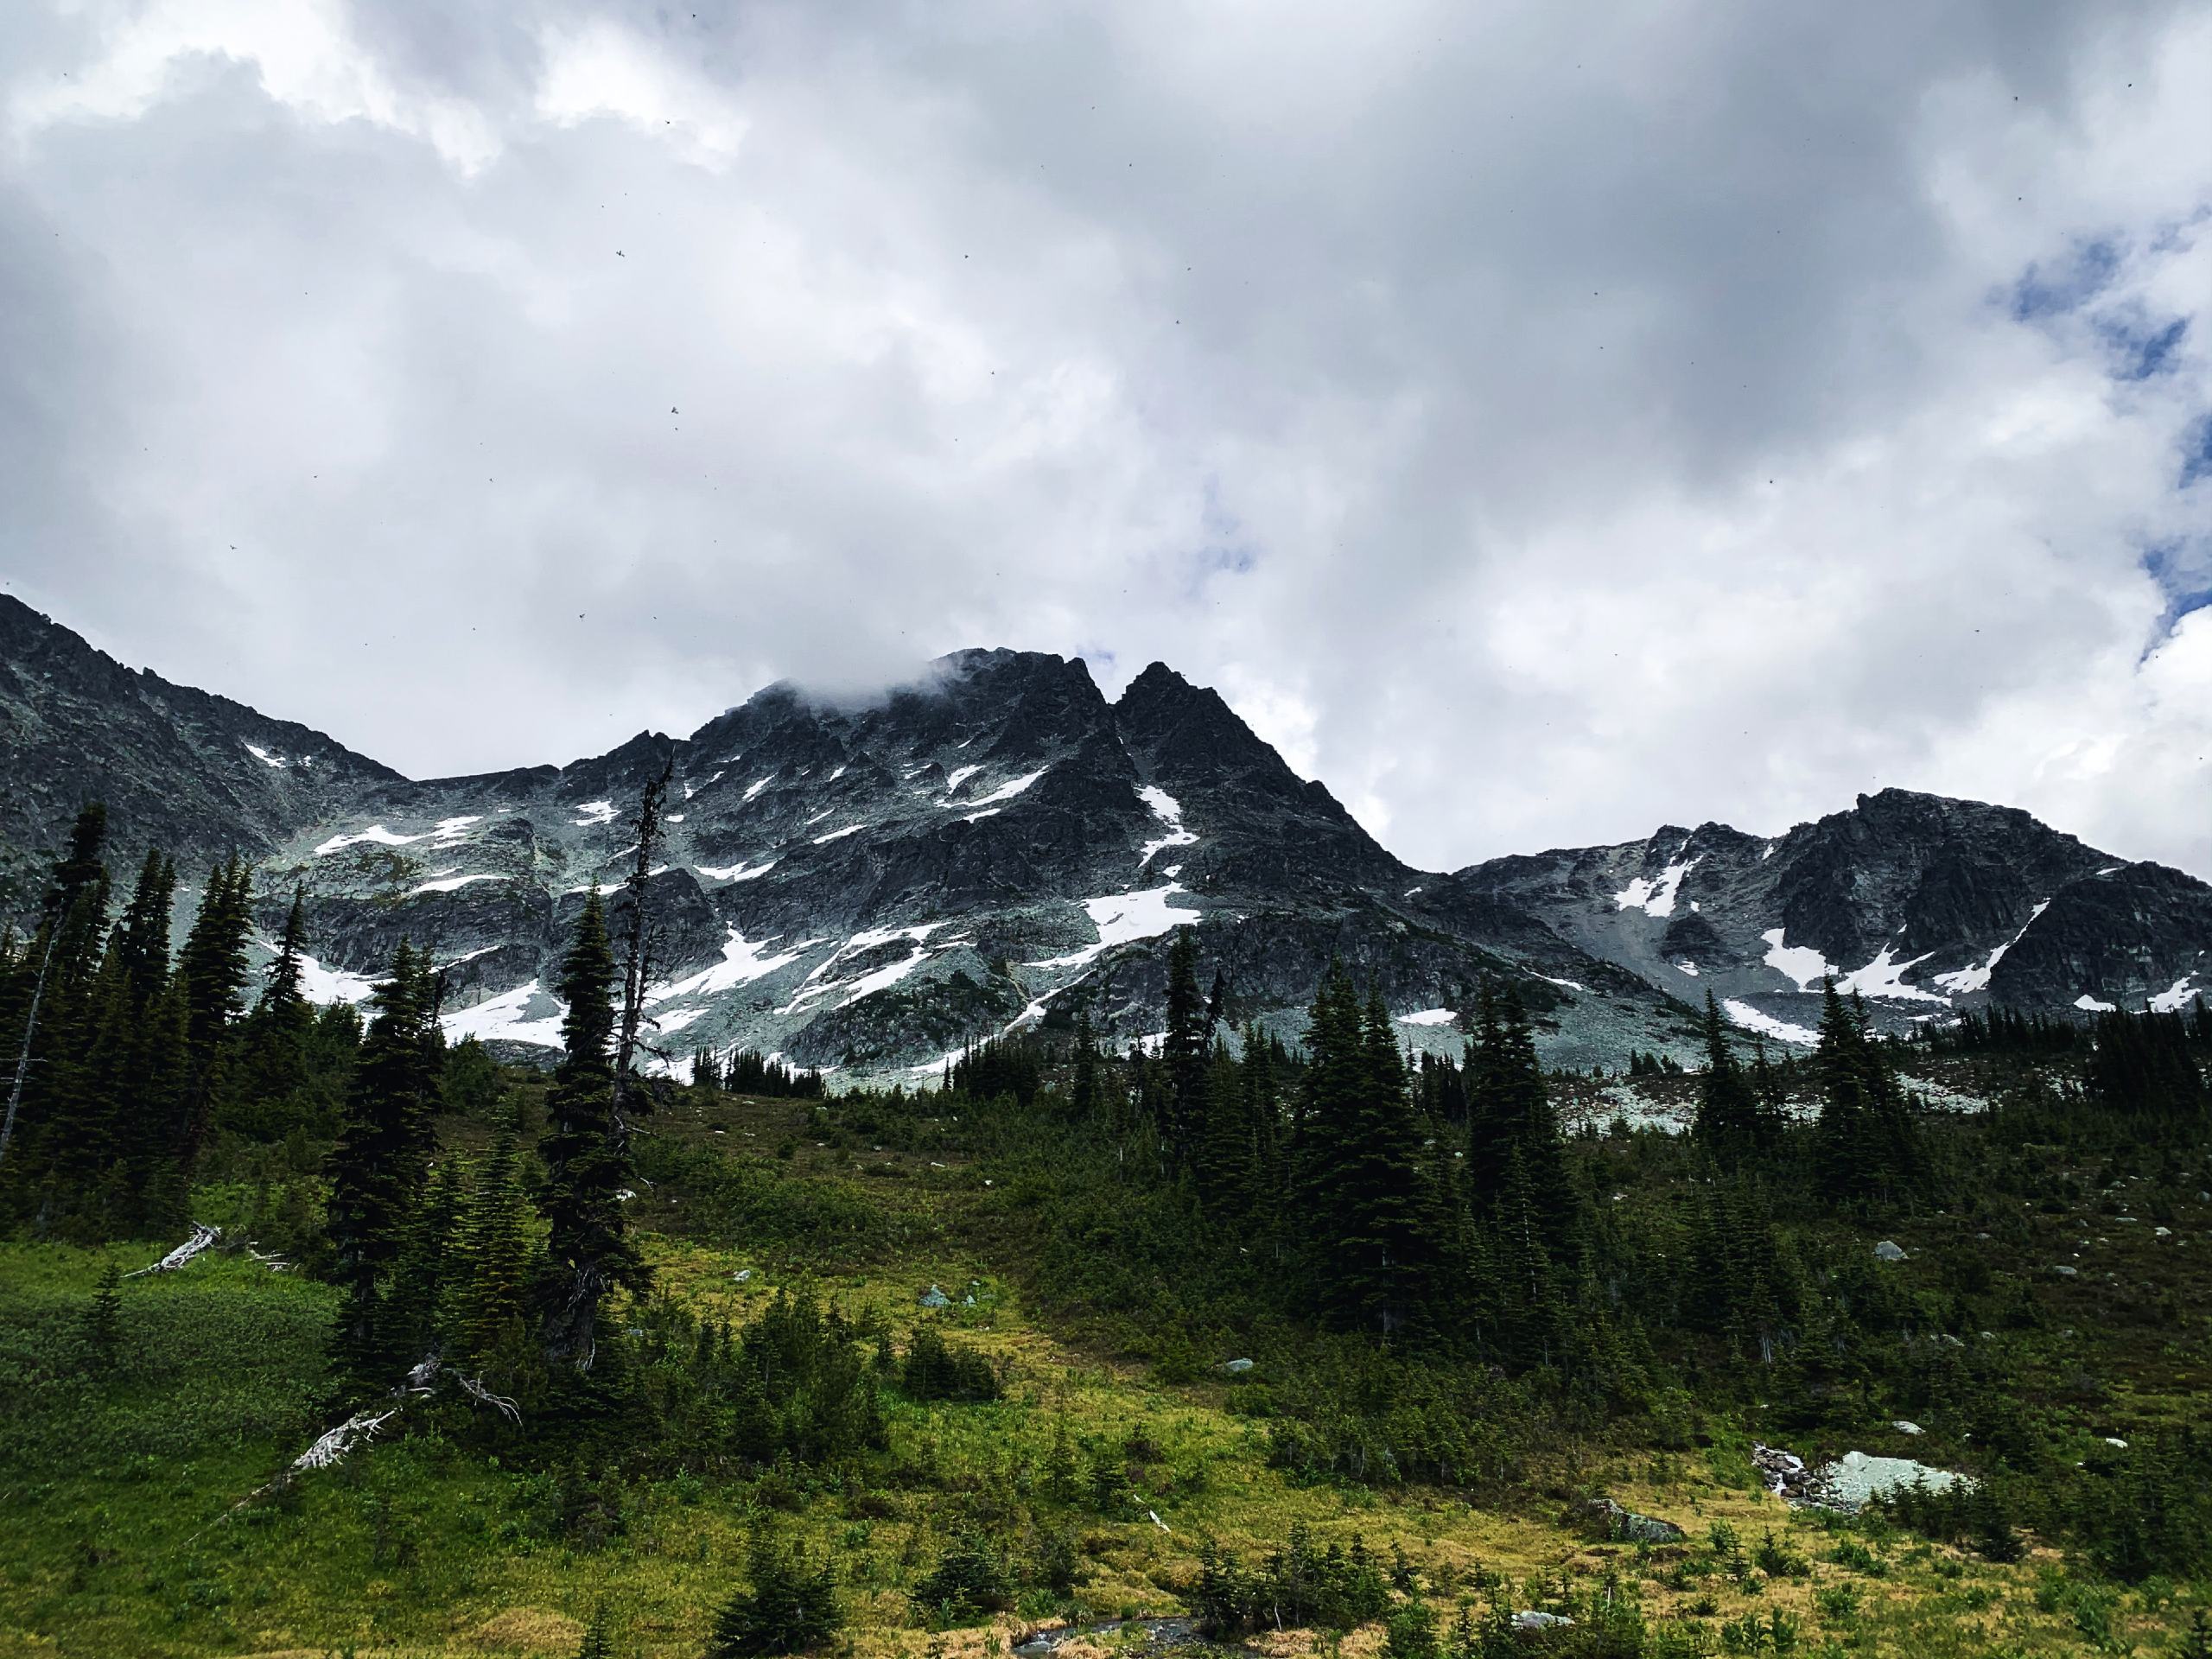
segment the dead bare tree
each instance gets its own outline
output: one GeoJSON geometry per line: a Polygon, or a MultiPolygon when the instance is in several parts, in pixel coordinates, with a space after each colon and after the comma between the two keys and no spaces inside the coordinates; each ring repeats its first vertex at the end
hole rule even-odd
{"type": "Polygon", "coordinates": [[[0,1122],[0,1165],[3,1165],[13,1136],[29,1067],[34,1062],[32,1051],[35,1039],[39,1015],[58,930],[58,921],[49,923],[46,929],[45,946],[29,1003],[26,1026],[16,1064],[3,1122],[0,1122]]]}
{"type": "Polygon", "coordinates": [[[658,775],[645,783],[632,827],[637,841],[632,867],[623,885],[630,903],[622,939],[623,1001],[617,1033],[613,1086],[613,1132],[619,1146],[626,1147],[639,1095],[635,1069],[641,1049],[655,1053],[644,1040],[645,994],[663,935],[652,921],[646,890],[664,834],[664,799],[672,778],[675,756],[671,749],[658,775]]]}

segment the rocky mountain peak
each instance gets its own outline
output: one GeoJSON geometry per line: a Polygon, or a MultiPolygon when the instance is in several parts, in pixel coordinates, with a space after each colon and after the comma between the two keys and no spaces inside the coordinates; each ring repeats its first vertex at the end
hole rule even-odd
{"type": "Polygon", "coordinates": [[[118,868],[158,843],[190,874],[237,847],[256,859],[260,925],[273,932],[295,886],[306,891],[320,993],[359,999],[402,937],[430,943],[448,972],[448,1032],[526,1047],[556,1039],[555,969],[585,892],[622,879],[639,790],[672,760],[675,785],[649,891],[668,950],[650,1006],[663,1045],[744,1046],[872,1075],[927,1066],[972,1038],[1065,1020],[1082,1006],[1115,1041],[1158,1030],[1165,941],[1186,925],[1231,984],[1232,1014],[1295,1030],[1315,981],[1333,956],[1377,986],[1412,1043],[1457,1045],[1450,1015],[1486,976],[1518,985],[1555,1063],[1618,1065],[1629,1048],[1694,1052],[1695,1010],[1709,989],[1737,1025],[1786,1043],[1809,1041],[1821,980],[1834,977],[1893,1027],[1997,1001],[2040,1010],[2182,1003],[2212,984],[2212,890],[2183,874],[2110,858],[2015,810],[1891,789],[1773,838],[1708,822],[1618,844],[1496,859],[1447,876],[1412,871],[1375,842],[1321,783],[1301,780],[1218,694],[1154,662],[1109,705],[1082,659],[1001,649],[955,652],[907,683],[857,696],[772,684],[681,739],[646,730],[599,756],[471,778],[410,781],[309,729],[121,665],[17,602],[0,598],[0,757],[16,787],[0,801],[0,850],[21,900],[80,801],[107,800],[118,868]]]}

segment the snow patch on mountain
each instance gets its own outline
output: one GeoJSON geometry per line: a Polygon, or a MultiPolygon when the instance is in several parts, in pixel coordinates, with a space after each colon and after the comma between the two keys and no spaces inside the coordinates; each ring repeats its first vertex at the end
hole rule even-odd
{"type": "Polygon", "coordinates": [[[1994,969],[2005,955],[2024,934],[2028,927],[2049,908],[2051,899],[2046,899],[2034,906],[2027,921],[2010,939],[1993,948],[1984,962],[1934,977],[1933,983],[1956,995],[1978,993],[1986,988],[1994,969]]]}
{"type": "Polygon", "coordinates": [[[718,770],[707,779],[703,784],[695,786],[687,782],[683,785],[684,798],[688,801],[702,790],[711,785],[725,775],[724,772],[718,770]]]}
{"type": "Polygon", "coordinates": [[[442,819],[429,830],[407,835],[393,832],[378,823],[357,834],[333,836],[314,848],[315,856],[324,856],[356,844],[371,843],[396,847],[428,841],[435,849],[454,846],[466,839],[466,829],[481,821],[482,815],[465,815],[442,819]]]}
{"type": "Polygon", "coordinates": [[[822,845],[859,832],[867,826],[861,823],[854,823],[813,838],[813,845],[822,845]]]}
{"type": "Polygon", "coordinates": [[[264,765],[274,769],[283,770],[288,768],[289,763],[282,756],[275,755],[250,742],[245,742],[244,747],[264,765]]]}
{"type": "Polygon", "coordinates": [[[1817,1046],[1817,1033],[1766,1014],[1746,1002],[1732,998],[1722,1001],[1723,1010],[1732,1023],[1740,1027],[1791,1044],[1806,1046],[1817,1046]]]}
{"type": "Polygon", "coordinates": [[[1419,1027],[1445,1026],[1452,1023],[1457,1017],[1456,1011],[1450,1008],[1440,1007],[1419,1011],[1397,1017],[1399,1023],[1419,1027]]]}
{"type": "Polygon", "coordinates": [[[1895,960],[1892,951],[1885,945],[1871,963],[1835,981],[1838,994],[1892,1000],[1923,1001],[1948,1007],[1949,998],[1907,983],[1902,976],[1929,957],[1932,951],[1901,963],[1895,960]]]}
{"type": "Polygon", "coordinates": [[[1786,945],[1784,928],[1776,928],[1764,931],[1761,937],[1769,947],[1764,959],[1765,964],[1791,980],[1800,992],[1807,992],[1833,971],[1821,952],[1808,947],[1786,945]]]}
{"type": "Polygon", "coordinates": [[[711,995],[767,976],[797,960],[803,952],[801,946],[778,956],[762,954],[773,939],[756,943],[747,940],[738,928],[731,926],[722,947],[722,960],[683,980],[647,992],[647,1000],[654,1001],[673,1001],[683,997],[711,995]]]}
{"type": "Polygon", "coordinates": [[[777,774],[772,772],[758,779],[747,789],[742,798],[743,801],[748,803],[756,798],[774,779],[777,774]]]}
{"type": "Polygon", "coordinates": [[[534,978],[524,985],[463,1009],[446,1014],[440,1022],[449,1040],[457,1041],[472,1036],[480,1040],[503,1040],[556,1049],[562,1046],[561,1024],[566,1012],[559,1001],[543,991],[539,981],[534,978]],[[550,1006],[551,1012],[531,1016],[528,1013],[533,1004],[550,1006]]]}
{"type": "Polygon", "coordinates": [[[1657,879],[1638,876],[1613,895],[1618,909],[1639,908],[1656,918],[1672,916],[1679,889],[1685,876],[1700,860],[1693,858],[1686,861],[1669,864],[1657,879]]]}
{"type": "Polygon", "coordinates": [[[1674,964],[1677,971],[1694,978],[1700,976],[1698,969],[1694,962],[1685,960],[1674,964]]]}
{"type": "Polygon", "coordinates": [[[1197,919],[1194,911],[1169,906],[1170,897],[1185,891],[1179,882],[1171,881],[1160,887],[1090,899],[1082,902],[1099,935],[1097,943],[1070,954],[1026,964],[1041,968],[1077,967],[1086,964],[1110,948],[1141,939],[1157,937],[1197,919]]]}
{"type": "Polygon", "coordinates": [[[957,791],[963,783],[969,778],[982,769],[981,764],[967,764],[954,769],[948,777],[946,786],[946,795],[948,799],[957,791]]]}
{"type": "Polygon", "coordinates": [[[1141,798],[1167,831],[1164,836],[1146,842],[1141,852],[1141,865],[1147,863],[1154,855],[1170,847],[1194,844],[1198,836],[1185,827],[1180,803],[1165,791],[1155,785],[1145,785],[1138,791],[1141,798]]]}
{"type": "Polygon", "coordinates": [[[610,800],[599,800],[582,804],[577,808],[578,817],[573,821],[575,827],[589,827],[606,824],[613,822],[616,816],[616,808],[610,800]]]}
{"type": "Polygon", "coordinates": [[[1010,799],[1023,793],[1045,775],[1048,766],[1014,779],[986,794],[963,804],[972,806],[984,806],[1010,799]]]}
{"type": "Polygon", "coordinates": [[[2162,1014],[2175,1014],[2182,1011],[2201,994],[2191,987],[2195,977],[2194,973],[2183,976],[2166,991],[2152,995],[2147,1002],[2151,1011],[2162,1014]]]}
{"type": "Polygon", "coordinates": [[[507,880],[505,876],[494,873],[461,874],[444,873],[439,876],[425,881],[411,890],[414,894],[452,892],[474,882],[507,880]]]}
{"type": "Polygon", "coordinates": [[[723,867],[694,866],[697,874],[713,880],[739,882],[753,880],[765,874],[775,867],[778,860],[772,857],[756,866],[747,866],[742,863],[723,867]]]}
{"type": "Polygon", "coordinates": [[[2098,1013],[2116,1011],[2117,1004],[2101,1000],[2088,993],[2085,993],[2075,999],[2073,1006],[2081,1011],[2098,1013]]]}

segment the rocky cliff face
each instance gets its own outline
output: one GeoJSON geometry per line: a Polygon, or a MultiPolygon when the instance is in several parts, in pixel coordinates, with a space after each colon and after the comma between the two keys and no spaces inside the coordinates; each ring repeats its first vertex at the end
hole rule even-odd
{"type": "Polygon", "coordinates": [[[1497,860],[1446,876],[1411,870],[1376,843],[1320,784],[1300,779],[1216,695],[1154,664],[1109,704],[1079,661],[1007,650],[956,652],[917,683],[850,705],[773,685],[680,739],[650,733],[574,765],[418,783],[305,728],[117,664],[35,613],[0,599],[0,751],[17,786],[0,813],[9,868],[27,878],[82,798],[108,801],[122,866],[151,843],[170,849],[191,878],[235,847],[256,860],[264,924],[272,931],[295,887],[308,895],[320,996],[361,997],[402,937],[428,945],[448,968],[449,1030],[545,1050],[557,1039],[552,967],[588,887],[620,882],[635,842],[629,823],[646,779],[672,769],[668,840],[650,891],[664,944],[652,1009],[671,1053],[740,1043],[861,1076],[924,1071],[976,1035],[1069,1018],[1079,1005],[1120,1040],[1158,1030],[1166,936],[1188,924],[1230,980],[1232,1012],[1291,1028],[1332,954],[1378,987],[1414,1043],[1455,1045],[1450,1014],[1487,974],[1519,985],[1554,1062],[1618,1064],[1630,1046],[1687,1051],[1693,1009],[1711,987],[1738,1023],[1789,1041],[1809,1027],[1822,972],[1834,972],[1894,1022],[1998,999],[2033,1007],[2183,998],[2212,982],[2212,890],[2178,873],[2117,862],[2013,810],[1889,791],[1770,842],[1713,823],[1633,843],[1497,860]]]}

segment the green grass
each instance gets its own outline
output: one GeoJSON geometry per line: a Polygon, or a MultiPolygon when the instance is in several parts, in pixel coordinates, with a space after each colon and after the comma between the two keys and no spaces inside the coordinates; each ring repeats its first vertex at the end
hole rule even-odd
{"type": "MultiPolygon", "coordinates": [[[[89,1366],[82,1320],[105,1262],[142,1267],[160,1248],[0,1244],[0,1655],[571,1655],[594,1605],[608,1606],[620,1654],[695,1656],[716,1607],[741,1581],[747,1537],[769,1525],[837,1562],[856,1656],[965,1654],[1001,1637],[934,1633],[906,1596],[958,1529],[980,1526],[1022,1554],[1048,1529],[1072,1535],[1085,1572],[1070,1596],[1033,1589],[996,1625],[1179,1610],[1208,1539],[1255,1559],[1301,1525],[1320,1539],[1402,1548],[1446,1613],[1487,1581],[1560,1575],[1588,1587],[1613,1574],[1653,1619],[1695,1623],[1718,1648],[1723,1627],[1782,1609],[1808,1654],[2055,1655],[2170,1645],[2207,1586],[2098,1586],[2046,1548],[2003,1567],[1868,1523],[1829,1530],[1760,1491],[1745,1453],[1754,1434],[1811,1450],[1909,1450],[1938,1462],[1961,1448],[1941,1431],[1910,1448],[1873,1438],[1910,1401],[1866,1397],[1864,1434],[1829,1447],[1747,1416],[1701,1421],[1670,1448],[1607,1438],[1560,1443],[1500,1495],[1295,1482],[1268,1460],[1268,1361],[1246,1382],[1212,1371],[1169,1384],[1149,1355],[1044,1308],[1022,1211],[1049,1189],[997,1183],[948,1139],[915,1152],[825,1142],[800,1103],[683,1103],[658,1122],[657,1184],[632,1212],[664,1291],[700,1312],[741,1324],[785,1287],[806,1287],[904,1336],[932,1281],[957,1298],[938,1320],[1003,1366],[1007,1396],[995,1404],[920,1406],[889,1396],[889,1447],[842,1470],[614,1482],[621,1526],[595,1546],[563,1527],[558,1475],[507,1467],[441,1437],[435,1415],[270,1499],[251,1497],[351,1402],[334,1398],[321,1359],[334,1293],[240,1255],[210,1254],[179,1272],[125,1281],[118,1363],[89,1366]],[[1131,1466],[1129,1502],[1107,1516],[1046,1499],[1042,1472],[1060,1435],[1090,1459],[1111,1455],[1131,1466]],[[1688,1528],[1692,1542],[1654,1548],[1591,1542],[1566,1521],[1573,1499],[1597,1489],[1688,1528]],[[1731,1577],[1704,1541],[1719,1521],[1754,1548],[1770,1528],[1809,1573],[1731,1577]]],[[[2037,1321],[2005,1334],[2029,1403],[2079,1434],[2138,1433],[2201,1408],[2202,1337],[2160,1327],[2113,1284],[2200,1296],[2202,1268],[2159,1255],[2145,1225],[2098,1257],[2115,1281],[2033,1284],[2037,1321]]],[[[1933,1217],[1888,1229],[1915,1253],[1899,1283],[1932,1295],[1982,1243],[1961,1217],[1933,1217]]],[[[2095,1213],[2028,1211],[2002,1249],[2033,1263],[2095,1213]]],[[[1376,1647],[1371,1629],[1340,1644],[1351,1659],[1376,1647]]]]}

